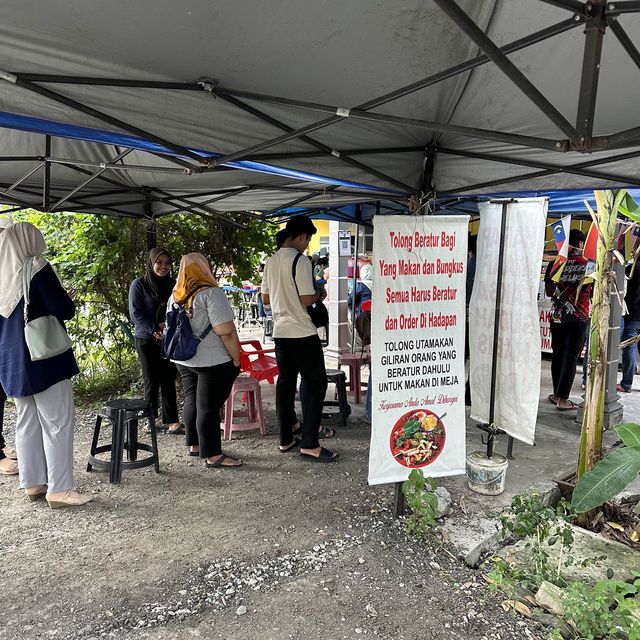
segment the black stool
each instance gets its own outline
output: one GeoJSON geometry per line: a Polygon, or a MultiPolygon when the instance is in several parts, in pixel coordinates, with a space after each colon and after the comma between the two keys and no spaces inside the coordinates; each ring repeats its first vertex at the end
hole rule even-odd
{"type": "MultiPolygon", "coordinates": [[[[333,369],[326,369],[328,383],[336,385],[336,390],[337,400],[324,400],[323,407],[327,406],[332,407],[339,407],[339,413],[342,421],[342,425],[346,427],[347,418],[351,411],[350,407],[347,400],[346,381],[346,375],[344,371],[333,369]]],[[[331,417],[331,413],[326,414],[322,413],[324,417],[331,417]]]]}
{"type": "Polygon", "coordinates": [[[118,399],[109,401],[98,411],[87,468],[88,473],[94,467],[99,470],[109,471],[109,483],[120,483],[122,474],[123,468],[134,469],[154,465],[156,474],[160,472],[155,421],[151,405],[142,399],[118,399]],[[104,418],[112,422],[112,438],[110,444],[98,446],[101,425],[104,418]],[[138,442],[138,420],[147,418],[151,436],[151,445],[138,442]],[[97,459],[96,454],[110,451],[111,456],[109,461],[97,459]],[[149,451],[151,455],[139,460],[137,458],[138,450],[149,451]],[[128,461],[121,460],[126,448],[128,461]]]}
{"type": "Polygon", "coordinates": [[[267,337],[272,338],[273,326],[273,320],[272,316],[264,316],[263,319],[263,342],[266,342],[267,337]]]}

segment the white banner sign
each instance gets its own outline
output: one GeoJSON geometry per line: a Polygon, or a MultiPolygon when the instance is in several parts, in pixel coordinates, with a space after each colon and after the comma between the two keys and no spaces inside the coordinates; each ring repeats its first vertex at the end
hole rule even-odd
{"type": "Polygon", "coordinates": [[[369,469],[369,484],[404,482],[413,468],[421,468],[426,476],[436,477],[465,473],[464,343],[465,333],[465,286],[469,216],[376,216],[374,223],[374,248],[375,252],[372,306],[372,406],[373,414],[369,469]]]}
{"type": "MultiPolygon", "coordinates": [[[[533,445],[539,398],[541,361],[540,349],[541,343],[538,297],[544,243],[547,202],[546,198],[528,198],[509,203],[507,212],[497,359],[494,425],[517,439],[533,445]]],[[[477,245],[478,249],[475,280],[469,309],[470,375],[472,407],[471,417],[481,422],[489,423],[489,411],[497,278],[502,212],[502,203],[480,203],[480,226],[477,245]]]]}

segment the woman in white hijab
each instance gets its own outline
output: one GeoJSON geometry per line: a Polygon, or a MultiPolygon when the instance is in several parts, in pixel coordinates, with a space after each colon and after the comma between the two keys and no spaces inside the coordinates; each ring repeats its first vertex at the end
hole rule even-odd
{"type": "Polygon", "coordinates": [[[10,226],[0,236],[0,384],[8,395],[14,398],[17,412],[16,433],[16,445],[20,461],[19,470],[20,484],[29,499],[33,501],[45,496],[51,508],[83,505],[93,498],[74,491],[73,470],[73,435],[75,415],[71,377],[79,372],[71,349],[51,358],[32,361],[26,344],[23,284],[23,270],[26,264],[32,268],[27,316],[29,321],[48,315],[54,316],[61,322],[72,319],[76,307],[62,286],[50,264],[41,257],[46,247],[42,233],[30,223],[22,222],[10,226]]]}
{"type": "MultiPolygon", "coordinates": [[[[7,447],[3,436],[4,414],[4,408],[7,397],[1,385],[0,386],[0,475],[8,476],[17,475],[18,471],[17,456],[14,448],[7,447]]],[[[6,215],[0,214],[0,234],[6,228],[12,224],[11,214],[6,215]]]]}

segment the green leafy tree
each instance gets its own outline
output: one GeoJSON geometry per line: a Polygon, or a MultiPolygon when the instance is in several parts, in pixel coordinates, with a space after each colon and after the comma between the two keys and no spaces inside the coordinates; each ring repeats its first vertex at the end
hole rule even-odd
{"type": "MultiPolygon", "coordinates": [[[[126,372],[125,378],[137,377],[139,373],[133,350],[133,339],[128,314],[128,290],[133,279],[144,274],[147,252],[147,229],[143,220],[84,214],[60,213],[54,214],[28,211],[18,215],[15,219],[30,221],[42,231],[48,247],[46,256],[54,266],[66,288],[70,291],[78,307],[78,313],[68,328],[74,340],[76,355],[80,361],[84,379],[106,378],[105,372],[126,372]]],[[[210,260],[214,274],[218,277],[224,276],[236,283],[255,277],[260,256],[275,249],[273,238],[274,229],[262,221],[252,220],[245,215],[232,213],[227,215],[230,221],[206,219],[190,214],[178,214],[159,219],[156,224],[157,246],[164,246],[173,254],[175,273],[181,255],[192,252],[202,252],[210,260]],[[233,221],[243,223],[241,229],[233,221]]]]}

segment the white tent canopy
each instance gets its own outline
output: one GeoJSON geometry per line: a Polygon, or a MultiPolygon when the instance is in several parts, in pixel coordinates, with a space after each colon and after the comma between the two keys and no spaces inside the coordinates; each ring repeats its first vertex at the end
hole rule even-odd
{"type": "Polygon", "coordinates": [[[640,41],[640,2],[581,2],[577,0],[407,0],[403,3],[324,0],[303,3],[290,0],[211,2],[207,0],[113,0],[105,2],[5,0],[0,35],[0,201],[17,207],[155,216],[178,210],[217,215],[219,211],[258,210],[268,217],[292,207],[317,207],[384,199],[406,205],[410,197],[559,188],[633,186],[640,185],[640,55],[634,43],[640,41]]]}

